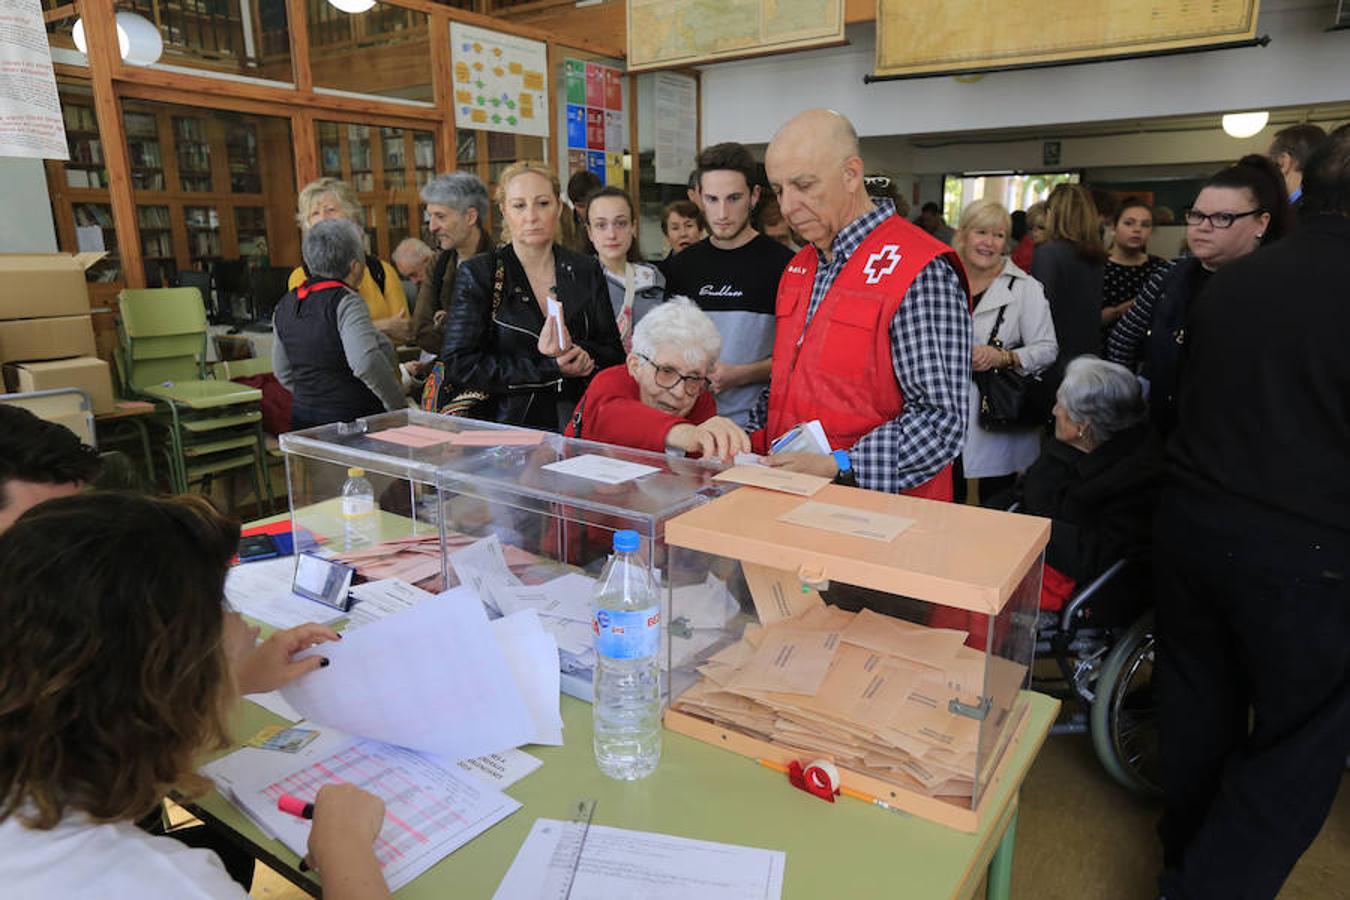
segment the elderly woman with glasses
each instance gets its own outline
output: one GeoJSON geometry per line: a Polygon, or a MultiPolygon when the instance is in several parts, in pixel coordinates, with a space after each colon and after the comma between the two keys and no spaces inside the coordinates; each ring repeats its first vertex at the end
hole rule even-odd
{"type": "Polygon", "coordinates": [[[1175,396],[1179,383],[1186,322],[1191,301],[1200,294],[1213,272],[1284,235],[1290,222],[1284,182],[1274,164],[1264,156],[1250,155],[1209,177],[1184,217],[1187,224],[1187,243],[1192,255],[1180,258],[1153,275],[1140,291],[1136,302],[1117,322],[1108,335],[1106,359],[1131,368],[1142,363],[1142,373],[1150,385],[1150,411],[1155,425],[1165,434],[1176,424],[1175,396]]]}
{"type": "Polygon", "coordinates": [[[646,315],[634,328],[632,346],[625,365],[608,368],[597,375],[577,406],[565,435],[656,452],[686,453],[727,460],[751,449],[748,435],[730,419],[716,416],[716,402],[709,390],[709,375],[721,352],[721,338],[712,320],[687,298],[675,296],[646,315]]]}

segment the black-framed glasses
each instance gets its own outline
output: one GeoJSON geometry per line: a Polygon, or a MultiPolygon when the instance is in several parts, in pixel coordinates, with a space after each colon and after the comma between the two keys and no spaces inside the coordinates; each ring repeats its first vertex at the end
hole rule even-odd
{"type": "Polygon", "coordinates": [[[865,186],[882,189],[890,188],[892,181],[891,176],[882,175],[864,175],[863,180],[865,186]]]}
{"type": "Polygon", "coordinates": [[[1226,229],[1231,227],[1238,219],[1259,214],[1266,210],[1259,207],[1252,210],[1240,213],[1222,212],[1216,212],[1207,214],[1194,209],[1186,209],[1183,215],[1185,222],[1191,226],[1198,226],[1207,221],[1216,229],[1226,229]]]}
{"type": "Polygon", "coordinates": [[[658,364],[644,354],[636,353],[640,358],[653,367],[655,383],[663,389],[673,389],[682,384],[684,391],[688,394],[699,394],[710,384],[708,377],[685,375],[675,368],[658,364]]]}

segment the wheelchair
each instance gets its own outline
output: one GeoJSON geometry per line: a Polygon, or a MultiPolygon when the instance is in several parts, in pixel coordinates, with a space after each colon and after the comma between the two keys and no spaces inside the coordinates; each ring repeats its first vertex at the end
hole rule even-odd
{"type": "Polygon", "coordinates": [[[1096,755],[1111,778],[1139,796],[1161,797],[1157,709],[1152,684],[1155,647],[1154,617],[1150,602],[1102,602],[1138,563],[1120,559],[1075,592],[1060,611],[1041,611],[1037,625],[1036,660],[1053,660],[1058,666],[1059,678],[1032,678],[1032,688],[1068,700],[1077,700],[1086,711],[1079,711],[1067,722],[1056,725],[1052,733],[1090,733],[1096,755]]]}

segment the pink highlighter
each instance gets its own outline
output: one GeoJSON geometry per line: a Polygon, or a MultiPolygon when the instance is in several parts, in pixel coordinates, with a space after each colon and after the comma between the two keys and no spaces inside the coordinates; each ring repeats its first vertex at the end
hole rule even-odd
{"type": "Polygon", "coordinates": [[[288,794],[281,794],[277,800],[277,808],[281,811],[300,818],[313,819],[314,804],[288,794]]]}

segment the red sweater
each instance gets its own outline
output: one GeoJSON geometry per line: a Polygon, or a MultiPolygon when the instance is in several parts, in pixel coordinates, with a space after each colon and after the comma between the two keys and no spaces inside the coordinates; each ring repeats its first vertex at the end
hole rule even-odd
{"type": "Polygon", "coordinates": [[[639,385],[623,364],[608,368],[595,375],[567,425],[563,435],[654,452],[665,452],[666,437],[672,427],[682,423],[697,425],[716,415],[716,401],[706,389],[698,396],[688,416],[683,418],[647,405],[640,398],[639,385]]]}

